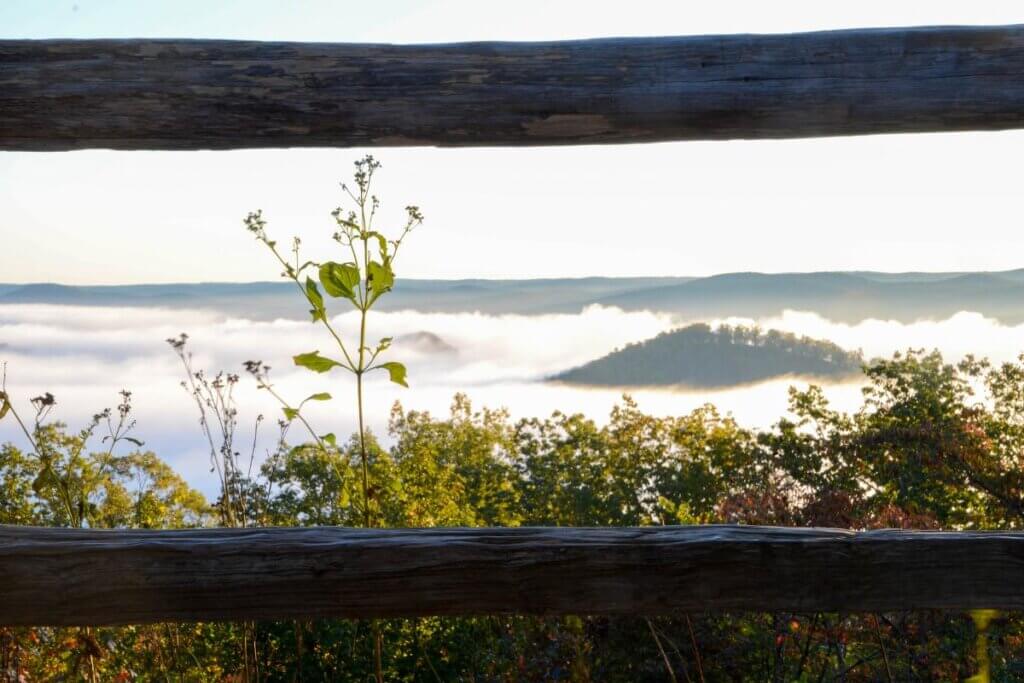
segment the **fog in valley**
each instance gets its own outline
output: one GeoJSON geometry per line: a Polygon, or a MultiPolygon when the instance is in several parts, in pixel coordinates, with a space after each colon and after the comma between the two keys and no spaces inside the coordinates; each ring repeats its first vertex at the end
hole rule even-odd
{"type": "MultiPolygon", "coordinates": [[[[212,374],[220,370],[242,375],[236,394],[240,410],[237,446],[248,455],[257,414],[267,415],[253,455],[257,465],[275,441],[280,408],[242,370],[244,360],[259,359],[270,365],[274,386],[294,404],[314,392],[331,391],[334,401],[307,406],[306,412],[318,431],[345,434],[355,432],[354,381],[343,371],[318,376],[291,364],[292,355],[317,349],[330,355],[332,345],[319,328],[302,320],[253,320],[212,310],[31,304],[0,304],[0,361],[7,361],[8,389],[24,417],[32,415],[28,399],[49,390],[59,401],[52,416],[78,429],[102,408],[116,405],[120,388],[132,391],[138,425],[136,435],[204,492],[213,493],[215,484],[193,402],[180,384],[184,370],[165,340],[186,331],[196,366],[212,374]]],[[[711,390],[577,387],[546,381],[551,375],[693,321],[670,314],[593,305],[574,313],[527,315],[401,311],[376,313],[371,317],[370,338],[395,337],[390,357],[407,363],[410,389],[388,383],[383,372],[369,382],[367,390],[368,425],[386,441],[387,416],[395,400],[407,408],[445,414],[455,392],[466,392],[477,407],[506,407],[514,417],[548,416],[552,411],[580,412],[602,422],[625,391],[646,411],[661,415],[685,413],[709,401],[750,427],[766,427],[786,412],[788,386],[808,384],[806,380],[784,377],[752,385],[711,390]]],[[[868,319],[855,324],[835,322],[818,313],[787,311],[781,315],[758,319],[732,318],[705,321],[711,324],[748,324],[830,341],[848,350],[861,350],[868,359],[912,347],[939,348],[950,361],[971,353],[997,361],[1012,360],[1024,349],[1024,325],[1010,325],[965,311],[946,319],[906,323],[868,319]]],[[[841,409],[854,411],[861,401],[859,380],[824,383],[827,396],[841,409]]],[[[357,333],[355,313],[337,317],[334,322],[351,339],[357,333]]],[[[23,442],[13,421],[0,422],[0,441],[23,442]]]]}

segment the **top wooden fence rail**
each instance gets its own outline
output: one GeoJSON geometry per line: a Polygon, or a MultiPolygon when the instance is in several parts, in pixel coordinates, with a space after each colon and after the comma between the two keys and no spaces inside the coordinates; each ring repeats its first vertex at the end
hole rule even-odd
{"type": "Polygon", "coordinates": [[[701,139],[813,137],[827,135],[1005,129],[1024,127],[1024,27],[1006,26],[850,30],[783,35],[746,35],[611,39],[558,42],[419,45],[275,43],[210,40],[0,40],[0,150],[55,151],[90,148],[179,150],[284,147],[547,145],[646,142],[701,139]]]}
{"type": "Polygon", "coordinates": [[[92,625],[175,621],[492,614],[509,613],[540,614],[655,615],[707,610],[812,611],[886,611],[920,609],[1024,608],[1024,534],[999,532],[963,533],[885,531],[855,532],[830,529],[717,526],[617,528],[454,528],[373,530],[338,528],[215,529],[167,531],[53,529],[0,526],[0,625],[92,625]]]}

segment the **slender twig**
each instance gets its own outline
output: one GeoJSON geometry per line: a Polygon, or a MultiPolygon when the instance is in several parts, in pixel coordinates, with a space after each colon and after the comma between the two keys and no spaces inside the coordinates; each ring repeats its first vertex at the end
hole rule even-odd
{"type": "Polygon", "coordinates": [[[880,650],[882,655],[888,682],[893,683],[893,676],[886,648],[883,639],[877,615],[873,614],[871,616],[875,632],[877,637],[880,650]]]}
{"type": "Polygon", "coordinates": [[[687,683],[692,683],[692,680],[689,675],[688,668],[685,657],[684,657],[679,648],[672,638],[661,629],[656,629],[659,635],[672,649],[681,664],[683,669],[683,673],[687,683]]]}
{"type": "Polygon", "coordinates": [[[661,643],[661,641],[650,619],[648,618],[644,618],[646,623],[663,660],[667,672],[670,680],[674,683],[678,682],[669,658],[661,643]]]}
{"type": "Polygon", "coordinates": [[[684,617],[688,628],[698,673],[699,679],[701,683],[705,683],[704,675],[701,657],[692,622],[689,614],[685,614],[684,617]]]}
{"type": "Polygon", "coordinates": [[[13,402],[7,390],[7,363],[0,364],[0,394],[8,409],[15,419],[32,448],[34,453],[39,454],[39,449],[34,438],[27,428],[17,412],[13,402]]]}
{"type": "Polygon", "coordinates": [[[820,617],[820,613],[815,613],[812,618],[802,650],[801,657],[799,661],[795,676],[798,680],[802,674],[808,658],[811,644],[813,639],[814,630],[820,617]]]}
{"type": "Polygon", "coordinates": [[[437,683],[443,683],[443,681],[433,664],[429,655],[423,647],[420,635],[420,626],[423,619],[417,618],[414,623],[413,627],[415,643],[422,657],[426,662],[437,683]]]}

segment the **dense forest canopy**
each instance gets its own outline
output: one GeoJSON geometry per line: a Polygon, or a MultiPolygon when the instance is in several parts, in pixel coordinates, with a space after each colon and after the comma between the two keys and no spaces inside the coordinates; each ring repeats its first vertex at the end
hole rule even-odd
{"type": "MultiPolygon", "coordinates": [[[[603,425],[576,413],[514,420],[503,410],[477,409],[461,394],[446,417],[394,407],[388,427],[389,447],[367,433],[375,492],[372,503],[384,526],[633,525],[722,522],[854,528],[1021,529],[1024,521],[1024,362],[994,366],[972,359],[950,365],[936,352],[912,351],[866,365],[863,407],[852,415],[834,411],[818,387],[791,391],[791,414],[764,431],[747,429],[709,405],[685,415],[654,418],[625,396],[603,425]]],[[[956,680],[976,672],[975,627],[968,614],[926,613],[869,614],[696,614],[654,619],[508,617],[400,619],[381,622],[387,680],[609,680],[666,681],[666,658],[678,681],[956,680]]],[[[224,524],[229,517],[244,526],[360,524],[359,442],[355,435],[328,449],[294,440],[283,420],[281,445],[259,468],[227,471],[220,498],[209,503],[152,453],[132,440],[130,394],[116,410],[102,412],[80,433],[46,420],[33,432],[34,444],[6,443],[0,450],[0,523],[121,528],[172,528],[224,524]],[[116,447],[101,440],[108,430],[119,436],[116,447]]],[[[322,620],[249,624],[203,624],[91,629],[0,628],[0,674],[15,680],[72,680],[94,674],[96,680],[365,680],[372,675],[372,643],[367,622],[322,620]]],[[[1024,620],[1012,613],[996,620],[990,632],[995,680],[1015,680],[1024,664],[1024,620]]],[[[205,377],[214,387],[232,378],[205,377]]],[[[52,397],[38,398],[43,411],[52,397]]]]}
{"type": "Polygon", "coordinates": [[[723,325],[714,329],[706,324],[700,323],[660,334],[651,339],[618,349],[599,359],[556,375],[553,379],[576,384],[631,387],[677,385],[706,388],[732,386],[783,376],[798,376],[822,378],[839,378],[853,376],[860,372],[863,361],[861,354],[844,350],[833,343],[773,330],[763,331],[755,327],[723,325]]]}

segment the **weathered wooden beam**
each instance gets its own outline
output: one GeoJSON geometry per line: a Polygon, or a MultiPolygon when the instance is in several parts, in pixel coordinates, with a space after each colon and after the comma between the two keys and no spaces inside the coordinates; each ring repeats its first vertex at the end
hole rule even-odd
{"type": "Polygon", "coordinates": [[[0,150],[145,149],[216,149],[278,147],[537,145],[647,142],[696,139],[779,138],[882,133],[1004,129],[1024,127],[1024,26],[850,30],[783,35],[743,35],[593,40],[537,43],[477,43],[430,45],[272,43],[207,40],[0,40],[0,150]]]}
{"type": "Polygon", "coordinates": [[[325,528],[159,531],[99,531],[0,526],[0,625],[96,625],[170,621],[496,614],[669,614],[701,610],[830,611],[997,608],[1024,609],[1024,533],[852,532],[826,529],[717,526],[628,528],[523,528],[384,530],[325,528]]]}

